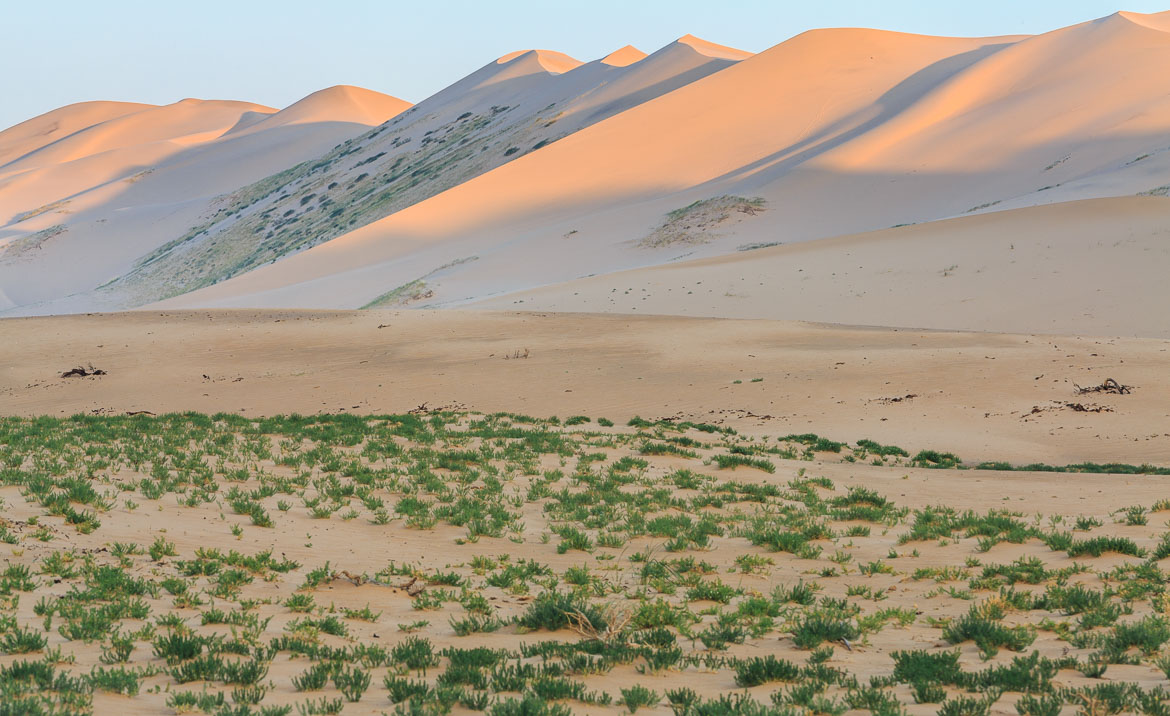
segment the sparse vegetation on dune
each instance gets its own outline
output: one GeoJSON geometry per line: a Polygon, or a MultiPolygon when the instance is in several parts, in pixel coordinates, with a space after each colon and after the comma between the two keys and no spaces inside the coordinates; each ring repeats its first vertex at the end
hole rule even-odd
{"type": "Polygon", "coordinates": [[[564,135],[543,125],[529,126],[530,115],[514,115],[510,106],[494,106],[479,112],[447,117],[441,113],[418,116],[408,111],[358,137],[348,139],[317,159],[309,160],[223,196],[203,222],[139,259],[131,271],[103,285],[104,290],[126,292],[135,305],[206,287],[329,240],[426,199],[514,158],[503,150],[514,140],[535,143],[534,150],[564,135]]]}
{"type": "MultiPolygon", "coordinates": [[[[737,196],[723,195],[693,202],[687,206],[668,212],[662,224],[638,242],[639,247],[656,248],[679,245],[692,245],[706,243],[719,237],[718,229],[748,217],[755,216],[766,210],[766,201],[759,197],[746,198],[737,196]]],[[[761,248],[765,245],[751,245],[747,248],[761,248]]]]}
{"type": "MultiPolygon", "coordinates": [[[[1107,517],[1127,532],[1116,535],[1101,519],[939,505],[908,509],[873,488],[809,476],[804,458],[904,460],[908,451],[862,439],[855,447],[808,433],[762,442],[713,425],[635,420],[596,431],[588,415],[565,419],[440,412],[397,416],[296,415],[251,419],[230,414],[0,419],[0,479],[7,561],[0,575],[0,651],[13,656],[0,667],[0,687],[9,713],[90,713],[100,692],[175,710],[222,714],[355,713],[448,713],[456,708],[493,713],[566,713],[599,707],[634,712],[667,704],[677,713],[900,713],[912,702],[938,704],[940,712],[969,713],[1017,696],[1021,713],[1048,713],[1112,699],[1120,710],[1164,713],[1167,706],[1166,534],[1149,520],[1166,505],[1134,505],[1107,517]],[[1095,681],[1115,664],[1142,670],[1141,682],[1095,681]],[[1026,546],[1030,555],[1000,564],[991,553],[1002,542],[1026,546]],[[920,647],[929,633],[946,646],[920,647]],[[870,651],[877,638],[893,651],[870,651]],[[387,554],[378,544],[405,544],[387,554]]],[[[936,466],[951,462],[934,454],[906,461],[936,466]]]]}

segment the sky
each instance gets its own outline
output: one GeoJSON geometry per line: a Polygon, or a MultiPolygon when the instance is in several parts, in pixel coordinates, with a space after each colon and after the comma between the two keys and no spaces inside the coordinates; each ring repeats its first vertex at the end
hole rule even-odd
{"type": "Polygon", "coordinates": [[[338,84],[359,85],[416,103],[504,53],[522,49],[553,49],[588,62],[629,43],[648,53],[688,33],[710,41],[757,53],[811,28],[857,26],[926,34],[971,36],[1039,33],[1124,10],[1155,13],[1168,6],[1130,0],[1125,7],[1093,0],[818,0],[457,0],[204,0],[196,4],[149,0],[62,0],[52,3],[29,0],[0,0],[4,29],[4,62],[0,74],[0,129],[69,103],[100,99],[166,104],[188,97],[246,100],[281,108],[318,89],[338,84]]]}

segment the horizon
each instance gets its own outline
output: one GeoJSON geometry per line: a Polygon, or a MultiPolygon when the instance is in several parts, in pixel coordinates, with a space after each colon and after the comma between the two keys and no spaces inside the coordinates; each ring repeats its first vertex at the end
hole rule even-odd
{"type": "MultiPolygon", "coordinates": [[[[328,11],[306,2],[284,4],[254,3],[244,8],[213,0],[199,17],[187,18],[137,0],[125,0],[100,7],[84,6],[50,16],[47,6],[10,10],[14,25],[26,29],[12,43],[15,57],[33,57],[45,47],[67,45],[68,51],[35,57],[28,72],[5,75],[0,88],[10,100],[0,111],[1,130],[66,105],[97,100],[168,104],[187,98],[248,101],[281,109],[322,88],[352,84],[416,104],[498,57],[526,48],[555,50],[588,62],[629,44],[649,54],[686,34],[758,54],[807,30],[830,27],[860,27],[930,35],[969,36],[1037,34],[1112,14],[1120,8],[1092,0],[1030,3],[1026,9],[1001,1],[979,8],[932,7],[906,0],[875,8],[853,0],[813,8],[787,4],[740,2],[738,12],[690,1],[670,4],[655,0],[630,9],[610,0],[559,8],[555,21],[531,15],[545,9],[528,0],[486,6],[461,1],[438,7],[412,8],[411,26],[395,27],[400,6],[356,0],[334,4],[328,11]],[[446,41],[421,31],[445,22],[446,41]],[[380,44],[386,32],[394,33],[394,44],[380,44]],[[216,39],[215,52],[207,53],[207,38],[216,39]],[[170,22],[172,33],[158,33],[157,27],[170,22]],[[744,23],[743,12],[751,12],[754,21],[744,23]],[[305,46],[318,46],[321,51],[303,52],[305,46]],[[351,22],[354,17],[367,18],[359,26],[351,22]],[[273,75],[273,61],[282,69],[273,75]],[[492,26],[490,37],[480,30],[492,26]]],[[[1129,3],[1128,11],[1146,13],[1162,10],[1153,3],[1129,3]]]]}

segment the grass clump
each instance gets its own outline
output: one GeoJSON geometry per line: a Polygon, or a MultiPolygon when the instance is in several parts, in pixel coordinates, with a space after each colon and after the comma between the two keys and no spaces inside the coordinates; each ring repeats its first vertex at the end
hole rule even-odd
{"type": "Polygon", "coordinates": [[[768,655],[764,657],[754,657],[749,659],[737,661],[735,665],[735,681],[738,686],[746,688],[774,682],[791,682],[796,680],[800,673],[800,668],[786,660],[779,659],[773,655],[768,655]]]}

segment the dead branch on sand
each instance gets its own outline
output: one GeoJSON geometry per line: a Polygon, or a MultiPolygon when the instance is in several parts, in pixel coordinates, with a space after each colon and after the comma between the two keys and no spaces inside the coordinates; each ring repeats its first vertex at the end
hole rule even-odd
{"type": "Polygon", "coordinates": [[[94,368],[91,363],[87,369],[82,367],[76,367],[61,374],[61,378],[74,377],[85,377],[106,375],[107,374],[105,370],[94,368]]]}
{"type": "Polygon", "coordinates": [[[604,628],[599,630],[585,614],[578,610],[574,610],[566,613],[570,629],[586,640],[610,642],[623,638],[626,630],[633,616],[633,612],[629,610],[620,610],[611,604],[601,608],[604,613],[603,618],[606,624],[604,628]]]}
{"type": "Polygon", "coordinates": [[[1104,382],[1096,386],[1082,387],[1074,383],[1074,387],[1078,395],[1093,393],[1128,394],[1132,393],[1133,386],[1124,385],[1111,378],[1107,378],[1104,382]]]}

